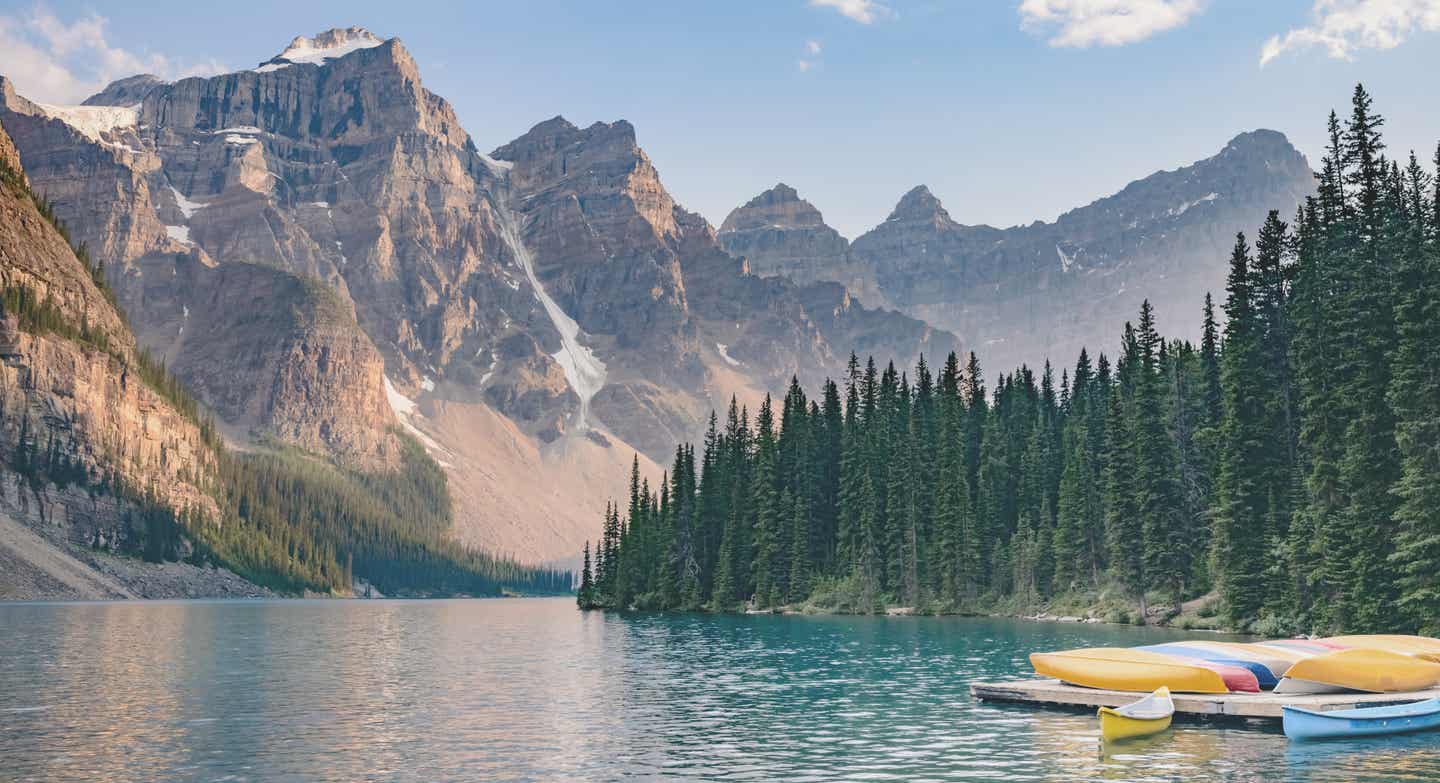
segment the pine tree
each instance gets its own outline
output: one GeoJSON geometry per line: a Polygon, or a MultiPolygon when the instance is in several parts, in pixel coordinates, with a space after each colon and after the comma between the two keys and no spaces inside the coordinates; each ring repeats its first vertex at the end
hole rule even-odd
{"type": "Polygon", "coordinates": [[[1137,333],[1140,363],[1136,370],[1133,440],[1136,465],[1136,500],[1141,522],[1147,587],[1160,588],[1178,603],[1189,571],[1187,528],[1182,512],[1182,500],[1177,474],[1174,447],[1167,433],[1160,374],[1162,343],[1159,337],[1152,308],[1147,299],[1142,305],[1137,333]]]}
{"type": "Polygon", "coordinates": [[[577,604],[579,608],[584,609],[594,608],[593,586],[589,540],[584,543],[581,580],[577,595],[577,604]]]}
{"type": "Polygon", "coordinates": [[[1265,568],[1264,535],[1268,510],[1267,489],[1263,481],[1265,458],[1264,400],[1260,397],[1263,361],[1251,288],[1250,250],[1243,234],[1237,236],[1227,281],[1226,326],[1221,379],[1225,396],[1213,554],[1215,574],[1230,624],[1241,626],[1258,618],[1264,603],[1263,573],[1265,568]]]}
{"type": "Polygon", "coordinates": [[[1109,394],[1106,424],[1106,461],[1105,537],[1108,561],[1115,577],[1140,603],[1142,619],[1147,610],[1144,593],[1149,583],[1146,577],[1143,555],[1143,530],[1137,498],[1135,463],[1123,387],[1109,394]]]}
{"type": "MultiPolygon", "coordinates": [[[[1435,447],[1440,441],[1440,180],[1432,179],[1422,170],[1412,152],[1406,176],[1408,224],[1398,278],[1396,317],[1398,338],[1388,396],[1396,418],[1395,435],[1401,458],[1401,476],[1394,489],[1399,502],[1393,517],[1398,539],[1391,560],[1399,572],[1400,605],[1404,627],[1434,636],[1440,629],[1440,484],[1440,456],[1435,447]]],[[[1440,148],[1435,161],[1440,168],[1440,148]]]]}

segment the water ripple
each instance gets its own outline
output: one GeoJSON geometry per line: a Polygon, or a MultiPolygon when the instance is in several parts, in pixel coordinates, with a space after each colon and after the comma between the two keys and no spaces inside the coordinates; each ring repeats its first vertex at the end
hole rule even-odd
{"type": "Polygon", "coordinates": [[[1085,645],[1145,643],[1179,635],[1171,632],[969,619],[742,617],[581,614],[565,600],[354,602],[307,601],[0,605],[0,779],[21,781],[595,781],[623,780],[810,781],[1432,781],[1440,778],[1440,745],[1423,735],[1364,742],[1290,745],[1274,730],[1182,724],[1157,738],[1103,749],[1093,715],[976,703],[967,695],[970,681],[1023,673],[1028,651],[1085,645]]]}

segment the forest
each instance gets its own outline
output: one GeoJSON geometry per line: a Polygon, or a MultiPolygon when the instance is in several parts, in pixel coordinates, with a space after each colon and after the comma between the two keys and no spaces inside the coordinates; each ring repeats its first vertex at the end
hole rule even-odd
{"type": "MultiPolygon", "coordinates": [[[[189,477],[213,496],[221,516],[214,520],[188,511],[178,513],[159,501],[149,487],[130,486],[114,471],[98,472],[68,443],[24,417],[18,424],[16,445],[5,455],[4,466],[26,478],[30,488],[77,486],[127,500],[120,548],[151,561],[186,559],[194,563],[224,566],[257,584],[288,594],[349,594],[358,580],[385,595],[498,595],[505,591],[554,595],[572,590],[572,575],[568,571],[524,566],[507,558],[463,547],[450,538],[452,511],[446,476],[410,435],[396,431],[405,448],[399,471],[367,473],[342,468],[323,458],[272,444],[251,453],[227,450],[211,417],[161,361],[140,346],[130,353],[110,344],[104,332],[70,320],[54,303],[22,285],[0,286],[0,318],[13,316],[19,329],[36,334],[52,334],[104,354],[133,373],[197,427],[205,445],[216,454],[219,467],[215,475],[189,477]]],[[[0,184],[33,201],[38,211],[68,242],[71,238],[49,203],[35,194],[17,173],[0,163],[0,184]]],[[[102,264],[92,264],[84,246],[72,248],[100,291],[124,319],[102,264]]],[[[6,401],[0,396],[0,415],[6,415],[6,401]]]]}
{"type": "Polygon", "coordinates": [[[667,476],[654,488],[634,470],[627,505],[611,504],[599,543],[584,550],[579,606],[726,611],[778,608],[868,613],[901,606],[917,612],[978,613],[1106,607],[1108,620],[1165,619],[1271,634],[1440,630],[1440,185],[1412,151],[1405,159],[1388,157],[1372,98],[1357,85],[1347,120],[1331,112],[1316,189],[1289,222],[1273,211],[1251,238],[1236,236],[1222,306],[1206,294],[1200,343],[1164,338],[1149,302],[1123,328],[1115,357],[1082,351],[1073,365],[1003,372],[990,389],[974,356],[901,370],[852,357],[845,377],[825,383],[813,399],[793,380],[784,399],[752,411],[732,403],[723,423],[714,416],[703,444],[679,446],[667,476]]]}

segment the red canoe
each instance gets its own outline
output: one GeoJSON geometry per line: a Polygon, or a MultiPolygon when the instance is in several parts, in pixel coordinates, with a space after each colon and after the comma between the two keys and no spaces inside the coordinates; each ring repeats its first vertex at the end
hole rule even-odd
{"type": "Polygon", "coordinates": [[[1257,693],[1261,690],[1256,676],[1249,670],[1243,667],[1229,664],[1219,663],[1197,659],[1184,659],[1185,663],[1209,669],[1219,674],[1227,688],[1232,692],[1257,693]]]}

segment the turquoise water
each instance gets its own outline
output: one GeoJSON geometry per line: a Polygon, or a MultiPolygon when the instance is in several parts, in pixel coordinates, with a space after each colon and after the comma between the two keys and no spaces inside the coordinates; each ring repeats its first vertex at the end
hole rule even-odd
{"type": "Polygon", "coordinates": [[[1027,673],[1030,651],[1097,644],[1130,645],[1181,637],[1177,632],[975,619],[661,616],[580,613],[565,599],[472,601],[302,601],[0,605],[0,781],[592,781],[622,780],[881,781],[1363,781],[1440,780],[1440,733],[1339,744],[1289,745],[1281,734],[1249,728],[1186,724],[1151,739],[1102,752],[1093,715],[978,704],[968,697],[969,681],[1027,673]]]}

